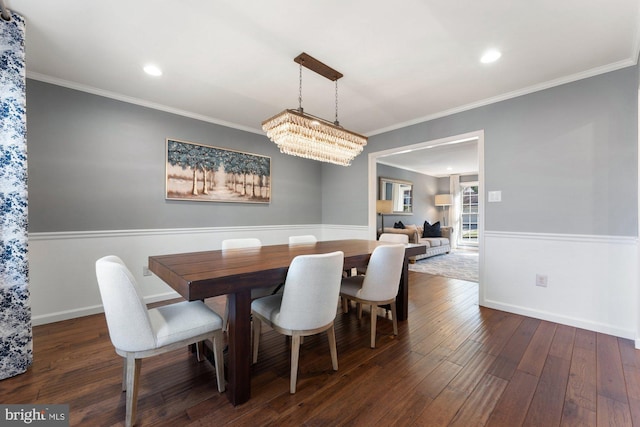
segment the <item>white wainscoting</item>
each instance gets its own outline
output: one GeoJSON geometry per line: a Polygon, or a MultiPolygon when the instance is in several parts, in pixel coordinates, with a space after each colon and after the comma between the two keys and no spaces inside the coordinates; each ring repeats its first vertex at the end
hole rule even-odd
{"type": "MultiPolygon", "coordinates": [[[[492,232],[485,232],[481,260],[481,287],[480,304],[488,307],[605,333],[638,341],[638,255],[637,238],[492,232]],[[548,288],[535,287],[535,273],[547,274],[548,288]]],[[[226,238],[259,237],[265,245],[286,243],[290,234],[313,234],[323,241],[350,238],[368,239],[368,226],[321,225],[297,225],[151,230],[44,233],[30,233],[29,241],[30,289],[33,325],[37,325],[103,312],[95,276],[94,264],[97,259],[108,254],[116,254],[125,261],[140,284],[147,303],[180,297],[157,276],[142,276],[149,255],[219,249],[221,241],[226,238]]]]}
{"type": "Polygon", "coordinates": [[[345,238],[367,239],[367,226],[319,225],[280,225],[276,226],[218,227],[210,228],[147,230],[42,233],[29,233],[30,296],[33,326],[103,312],[95,275],[95,261],[102,256],[113,254],[121,257],[131,270],[141,287],[148,303],[179,297],[172,289],[156,276],[143,276],[143,267],[147,266],[148,256],[162,254],[220,249],[221,241],[228,238],[258,237],[266,245],[287,243],[289,235],[314,234],[321,240],[335,240],[345,238]]]}
{"type": "Polygon", "coordinates": [[[480,305],[634,340],[637,340],[638,286],[638,260],[637,237],[563,235],[496,232],[484,232],[484,254],[481,268],[480,305]],[[536,286],[536,274],[548,275],[548,284],[546,288],[536,286]]]}

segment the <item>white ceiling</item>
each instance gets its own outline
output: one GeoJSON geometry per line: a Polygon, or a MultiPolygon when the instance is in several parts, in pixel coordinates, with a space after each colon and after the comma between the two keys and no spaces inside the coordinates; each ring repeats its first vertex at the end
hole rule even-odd
{"type": "Polygon", "coordinates": [[[377,162],[383,164],[413,171],[436,177],[442,177],[454,174],[467,175],[478,174],[479,170],[478,155],[478,144],[477,139],[469,140],[468,139],[461,141],[455,141],[445,144],[432,146],[428,144],[419,144],[425,147],[409,151],[402,150],[394,154],[390,154],[382,157],[378,157],[377,162]]]}
{"type": "MultiPolygon", "coordinates": [[[[181,2],[165,0],[106,1],[68,0],[5,0],[6,6],[25,17],[27,24],[27,76],[33,78],[262,134],[260,122],[286,108],[298,108],[298,66],[292,59],[303,51],[345,74],[339,81],[339,122],[350,130],[369,135],[635,64],[640,44],[640,0],[538,0],[534,1],[488,0],[478,1],[406,0],[395,2],[378,0],[326,1],[274,0],[192,0],[181,2]],[[502,58],[492,65],[481,64],[478,59],[488,47],[502,50],[502,58]],[[149,61],[164,69],[162,77],[148,77],[141,69],[149,61]]],[[[334,121],[335,110],[334,83],[305,69],[303,73],[303,106],[306,112],[334,121]]]]}

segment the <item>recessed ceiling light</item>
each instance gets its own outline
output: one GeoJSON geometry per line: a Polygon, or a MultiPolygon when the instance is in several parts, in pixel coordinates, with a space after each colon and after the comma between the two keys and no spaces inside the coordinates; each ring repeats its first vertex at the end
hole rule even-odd
{"type": "Polygon", "coordinates": [[[447,171],[449,171],[453,170],[453,168],[449,166],[449,167],[446,168],[447,171]]]}
{"type": "Polygon", "coordinates": [[[501,56],[501,52],[497,50],[493,49],[492,49],[485,52],[480,59],[482,63],[488,64],[497,61],[501,56]]]}
{"type": "Polygon", "coordinates": [[[149,64],[144,66],[144,71],[148,74],[152,76],[161,76],[162,74],[162,70],[158,67],[157,66],[152,64],[149,64]]]}

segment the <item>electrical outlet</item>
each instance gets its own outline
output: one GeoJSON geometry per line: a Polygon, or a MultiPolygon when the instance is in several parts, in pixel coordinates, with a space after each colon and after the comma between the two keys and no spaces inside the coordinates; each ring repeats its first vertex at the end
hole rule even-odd
{"type": "Polygon", "coordinates": [[[149,266],[143,266],[142,271],[143,276],[151,276],[152,274],[148,267],[149,266]]]}
{"type": "Polygon", "coordinates": [[[536,274],[536,286],[543,287],[547,287],[548,283],[548,279],[547,275],[540,274],[536,274]]]}

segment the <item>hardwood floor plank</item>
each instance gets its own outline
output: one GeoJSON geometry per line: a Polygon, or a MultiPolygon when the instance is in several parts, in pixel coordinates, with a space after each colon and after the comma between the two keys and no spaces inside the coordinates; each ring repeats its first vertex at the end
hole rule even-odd
{"type": "Polygon", "coordinates": [[[416,421],[416,425],[433,426],[445,426],[449,424],[468,397],[473,391],[484,376],[487,370],[495,358],[495,356],[482,352],[478,352],[462,368],[448,384],[446,388],[435,398],[433,402],[420,413],[416,421]]]}
{"type": "Polygon", "coordinates": [[[556,331],[548,354],[554,356],[567,360],[571,360],[576,332],[576,328],[564,325],[557,325],[556,331]]]}
{"type": "Polygon", "coordinates": [[[640,425],[640,352],[634,348],[634,341],[618,338],[618,342],[626,386],[628,401],[633,423],[635,425],[640,425]]]}
{"type": "Polygon", "coordinates": [[[517,369],[521,371],[526,372],[537,377],[541,375],[545,362],[545,358],[539,356],[542,354],[548,354],[557,326],[556,324],[546,321],[542,321],[536,330],[529,344],[518,365],[517,369]]]}
{"type": "Polygon", "coordinates": [[[504,391],[497,403],[487,423],[490,426],[518,426],[522,425],[525,419],[538,382],[538,378],[532,375],[522,371],[516,371],[504,391]]]}
{"type": "Polygon", "coordinates": [[[597,398],[597,425],[600,426],[623,427],[632,427],[633,425],[628,405],[625,404],[619,401],[599,394],[597,398]]]}
{"type": "Polygon", "coordinates": [[[571,362],[570,371],[563,411],[562,425],[573,426],[591,426],[596,425],[597,396],[596,387],[596,355],[595,332],[578,329],[575,335],[574,345],[571,362]]]}
{"type": "MultiPolygon", "coordinates": [[[[444,356],[433,352],[432,354],[425,356],[412,367],[411,371],[407,372],[398,382],[391,391],[389,400],[388,401],[389,405],[379,405],[377,410],[381,415],[372,425],[393,425],[401,420],[407,423],[405,425],[416,419],[417,415],[422,411],[424,407],[431,403],[433,399],[427,395],[427,391],[418,387],[430,373],[434,371],[444,361],[444,356]]],[[[359,420],[355,421],[360,424],[359,420]]]]}
{"type": "Polygon", "coordinates": [[[614,400],[628,406],[627,392],[617,338],[599,333],[596,336],[597,377],[597,385],[598,395],[610,399],[614,400]]]}
{"type": "Polygon", "coordinates": [[[482,426],[487,425],[487,421],[493,410],[498,400],[503,393],[508,383],[506,380],[486,373],[476,387],[466,400],[449,425],[451,427],[461,427],[482,426]]]}
{"type": "Polygon", "coordinates": [[[539,426],[550,426],[559,425],[561,421],[570,367],[570,361],[557,356],[549,355],[546,360],[541,376],[523,425],[532,427],[539,426]]]}
{"type": "Polygon", "coordinates": [[[429,427],[443,427],[449,425],[450,421],[454,418],[459,409],[463,404],[467,397],[466,393],[447,386],[428,406],[427,405],[417,417],[414,426],[429,427]]]}
{"type": "Polygon", "coordinates": [[[509,331],[514,328],[512,332],[509,336],[504,332],[500,335],[500,340],[505,342],[501,345],[502,350],[498,355],[493,365],[488,373],[507,380],[511,379],[527,348],[536,330],[540,324],[540,320],[527,318],[523,320],[518,319],[514,319],[509,322],[510,328],[504,330],[509,331]]]}

